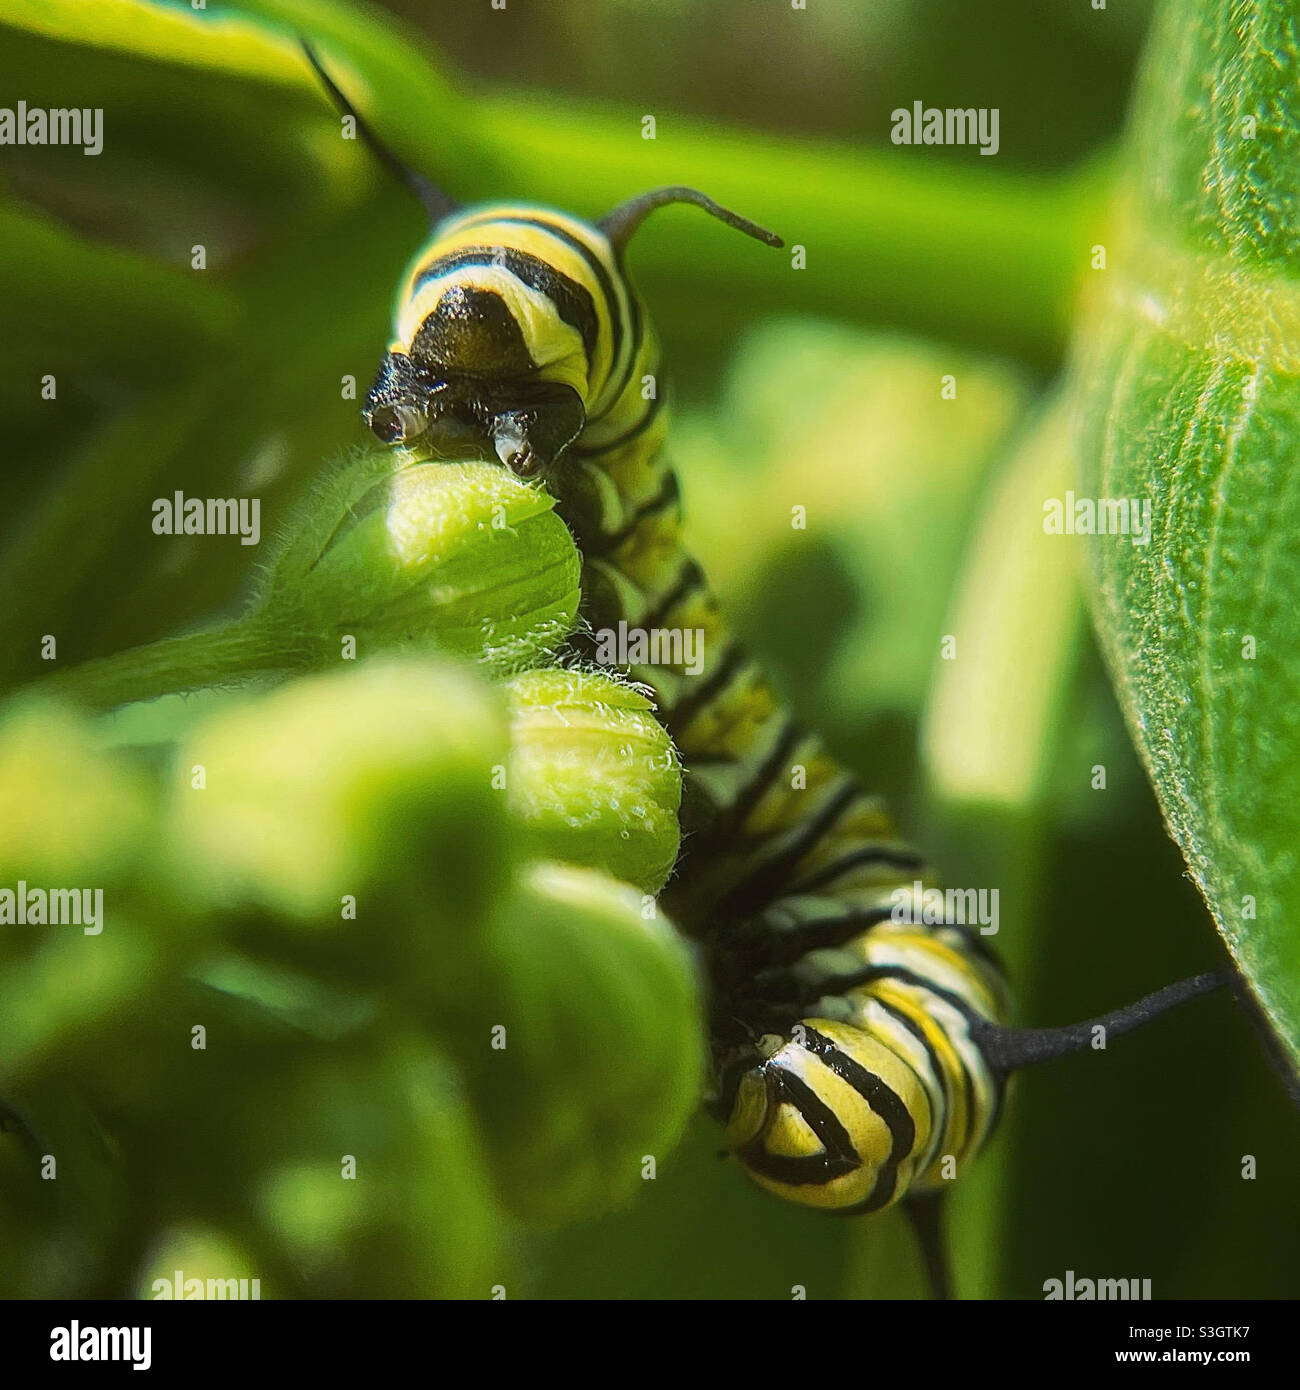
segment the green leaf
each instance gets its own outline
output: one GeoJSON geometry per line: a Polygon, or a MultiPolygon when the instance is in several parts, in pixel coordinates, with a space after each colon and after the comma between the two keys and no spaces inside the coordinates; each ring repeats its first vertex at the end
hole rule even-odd
{"type": "Polygon", "coordinates": [[[733,326],[779,310],[890,324],[1011,348],[1034,357],[1054,357],[1065,331],[1082,260],[1079,243],[1111,174],[1108,168],[1087,165],[1060,178],[898,160],[897,151],[727,128],[716,121],[674,115],[671,139],[630,139],[641,114],[633,108],[553,102],[512,89],[478,103],[479,133],[504,174],[495,186],[473,171],[469,191],[480,197],[523,196],[594,217],[642,189],[675,182],[693,185],[772,228],[787,241],[783,253],[735,244],[732,236],[687,209],[665,213],[637,237],[628,263],[662,327],[699,335],[709,324],[733,326]],[[806,251],[806,268],[794,269],[793,248],[806,251]]]}
{"type": "Polygon", "coordinates": [[[1300,1061],[1300,938],[1293,911],[1300,894],[1300,574],[1293,549],[1300,518],[1295,449],[1300,433],[1300,81],[1294,6],[1207,0],[1167,7],[1153,42],[1132,137],[1133,160],[1094,310],[1079,339],[1083,417],[1083,497],[1151,503],[1151,543],[1123,535],[1097,535],[1089,544],[1095,579],[1097,620],[1128,722],[1150,774],[1170,827],[1229,947],[1294,1058],[1300,1061]]]}
{"type": "Polygon", "coordinates": [[[110,337],[121,344],[115,364],[120,370],[123,359],[165,381],[182,381],[195,370],[198,343],[229,342],[237,323],[236,306],[225,288],[136,253],[90,241],[27,207],[0,205],[0,241],[6,249],[0,264],[0,289],[5,311],[5,354],[17,356],[21,346],[36,360],[24,363],[34,378],[53,363],[90,371],[103,361],[103,342],[110,337]]]}
{"type": "Polygon", "coordinates": [[[89,7],[80,0],[0,0],[0,25],[63,43],[90,46],[208,73],[224,73],[253,83],[298,87],[311,92],[327,111],[326,101],[298,46],[298,35],[308,36],[321,47],[333,74],[358,107],[399,147],[409,140],[416,148],[407,152],[413,159],[422,149],[425,166],[435,170],[447,159],[468,163],[483,157],[469,103],[457,94],[423,54],[427,46],[389,20],[379,25],[357,7],[338,0],[243,0],[240,10],[196,10],[184,0],[98,0],[89,7]]]}

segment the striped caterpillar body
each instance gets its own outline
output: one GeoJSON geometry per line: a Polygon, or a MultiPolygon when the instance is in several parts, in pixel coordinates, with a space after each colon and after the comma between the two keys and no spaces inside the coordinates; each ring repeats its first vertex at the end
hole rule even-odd
{"type": "MultiPolygon", "coordinates": [[[[628,674],[654,691],[658,713],[677,743],[690,788],[687,853],[666,899],[674,921],[702,941],[714,989],[715,1108],[726,1116],[728,1144],[760,1184],[796,1202],[837,1211],[870,1211],[935,1182],[945,1155],[963,1165],[990,1133],[1000,1087],[969,1034],[969,1020],[1002,1017],[1002,986],[995,969],[962,931],[891,925],[893,892],[916,881],[921,861],[897,842],[886,816],[820,746],[791,722],[762,674],[730,636],[702,571],[682,547],[679,488],[662,449],[667,418],[655,338],[612,243],[599,228],[546,208],[502,205],[473,209],[440,221],[399,290],[394,337],[365,409],[372,427],[388,424],[398,381],[404,410],[430,405],[410,395],[410,382],[429,381],[439,410],[459,427],[475,421],[505,464],[546,482],[584,557],[584,613],[590,628],[687,629],[703,633],[704,669],[692,676],[681,662],[631,666],[628,674]],[[525,378],[541,440],[508,404],[521,399],[510,376],[525,378]],[[804,787],[790,787],[795,767],[803,768],[804,787]]],[[[461,436],[442,424],[438,439],[461,436]]]]}
{"type": "MultiPolygon", "coordinates": [[[[686,770],[683,852],[663,900],[674,921],[699,942],[711,986],[710,1032],[715,1081],[709,1107],[725,1124],[728,1147],[757,1183],[789,1201],[835,1213],[871,1212],[939,1189],[974,1157],[995,1127],[1008,1071],[1086,1044],[1081,1029],[1006,1029],[1007,999],[1001,972],[977,933],[954,925],[924,925],[914,885],[926,881],[923,861],[898,840],[884,810],[785,710],[766,678],[729,632],[701,569],[682,546],[679,488],[662,450],[668,416],[655,335],[624,270],[623,248],[645,217],[666,203],[688,202],[770,246],[781,240],[691,189],[673,186],[632,199],[595,224],[535,205],[500,204],[461,209],[385,150],[306,48],[322,82],[378,155],[426,204],[434,227],[399,289],[393,336],[362,415],[380,439],[440,453],[476,447],[550,490],[583,555],[583,614],[591,631],[618,627],[700,632],[706,658],[693,674],[681,649],[623,669],[650,689],[686,770]]],[[[1103,1021],[1121,1032],[1220,981],[1208,976],[1171,988],[1103,1021]]]]}

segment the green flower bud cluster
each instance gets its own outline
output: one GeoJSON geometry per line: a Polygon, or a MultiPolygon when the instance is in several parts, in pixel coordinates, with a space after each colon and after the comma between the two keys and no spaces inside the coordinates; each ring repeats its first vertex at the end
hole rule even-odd
{"type": "Polygon", "coordinates": [[[549,497],[492,464],[427,462],[400,454],[360,457],[325,481],[290,521],[243,620],[102,660],[44,682],[0,707],[0,884],[102,889],[102,929],[94,936],[40,921],[0,925],[0,1224],[13,1234],[0,1295],[155,1295],[159,1282],[257,1277],[262,1296],[482,1296],[512,1280],[520,1225],[563,1223],[625,1203],[643,1188],[647,1161],[670,1153],[697,1101],[704,1057],[694,959],[654,901],[677,856],[681,769],[647,698],[608,674],[555,664],[577,617],[579,556],[549,497]],[[80,1240],[60,1262],[41,1255],[60,1228],[76,1224],[80,1240]],[[67,1182],[42,1181],[49,1161],[67,1182]]]}

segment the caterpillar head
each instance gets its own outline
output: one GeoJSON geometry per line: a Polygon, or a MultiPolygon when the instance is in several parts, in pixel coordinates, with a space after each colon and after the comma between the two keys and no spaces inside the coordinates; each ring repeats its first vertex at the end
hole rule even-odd
{"type": "MultiPolygon", "coordinates": [[[[365,422],[385,443],[412,444],[426,437],[435,451],[463,447],[469,435],[522,477],[543,474],[585,428],[588,404],[579,386],[588,382],[597,330],[589,292],[569,283],[537,254],[511,255],[507,247],[461,246],[416,278],[399,316],[397,340],[386,355],[363,408],[365,422]]],[[[675,185],[650,191],[618,205],[591,229],[621,269],[621,256],[629,239],[652,212],[675,202],[694,205],[739,231],[774,247],[784,244],[778,236],[724,208],[695,189],[675,185]]],[[[424,205],[438,236],[460,206],[430,180],[407,166],[382,142],[328,73],[310,43],[300,40],[305,56],[336,105],[383,165],[400,178],[424,205]]],[[[609,267],[599,271],[608,286],[609,267]]]]}
{"type": "MultiPolygon", "coordinates": [[[[425,439],[439,453],[472,447],[497,458],[522,478],[540,477],[581,433],[586,421],[586,405],[577,391],[567,384],[530,379],[511,372],[471,372],[416,352],[418,339],[411,352],[389,351],[363,406],[363,420],[385,444],[413,444],[425,439]]],[[[478,324],[469,323],[456,341],[464,349],[459,358],[483,361],[485,337],[478,324]]]]}

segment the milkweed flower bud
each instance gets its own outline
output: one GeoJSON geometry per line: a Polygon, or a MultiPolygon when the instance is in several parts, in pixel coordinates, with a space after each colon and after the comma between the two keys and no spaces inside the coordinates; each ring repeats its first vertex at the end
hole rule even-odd
{"type": "Polygon", "coordinates": [[[34,883],[43,875],[53,882],[88,875],[98,882],[129,874],[155,829],[153,800],[136,766],[102,747],[91,722],[75,707],[32,695],[7,704],[0,718],[0,875],[25,874],[34,883]]]}
{"type": "Polygon", "coordinates": [[[512,738],[508,774],[509,805],[514,818],[528,827],[542,856],[601,870],[651,893],[658,890],[669,877],[679,849],[680,765],[668,734],[654,716],[652,703],[636,689],[603,672],[565,669],[527,671],[507,683],[512,738]]]}
{"type": "Polygon", "coordinates": [[[396,650],[451,652],[468,657],[497,675],[524,668],[556,650],[576,624],[581,558],[548,493],[528,485],[497,464],[482,462],[432,462],[401,450],[358,451],[325,478],[291,516],[261,577],[249,612],[239,620],[93,661],[39,682],[97,708],[258,676],[278,676],[396,650]]]}
{"type": "Polygon", "coordinates": [[[401,646],[464,653],[496,670],[517,669],[548,654],[568,636],[577,617],[581,561],[573,541],[547,493],[526,484],[495,463],[423,461],[401,450],[359,456],[325,481],[289,522],[280,551],[268,568],[257,603],[263,620],[289,651],[304,645],[312,663],[337,659],[344,638],[354,637],[358,656],[401,646]]]}
{"type": "Polygon", "coordinates": [[[670,1153],[699,1100],[703,1062],[701,996],[694,961],[688,946],[663,916],[647,917],[637,891],[591,870],[540,862],[521,874],[518,889],[486,936],[480,967],[459,998],[460,1022],[444,1031],[465,1072],[500,1193],[513,1212],[527,1219],[554,1223],[593,1215],[631,1201],[646,1179],[646,1158],[670,1153]]]}
{"type": "MultiPolygon", "coordinates": [[[[491,785],[491,769],[506,760],[506,728],[500,705],[491,688],[461,667],[405,656],[307,676],[220,709],[193,731],[181,750],[174,806],[178,863],[208,900],[233,906],[254,903],[314,924],[332,921],[354,931],[343,899],[352,898],[374,916],[380,900],[419,900],[433,950],[439,922],[453,918],[465,932],[497,892],[509,860],[509,828],[503,798],[491,785]]],[[[376,963],[386,940],[396,949],[417,950],[417,943],[396,943],[396,928],[385,937],[371,928],[363,936],[376,963]]]]}
{"type": "Polygon", "coordinates": [[[242,1191],[261,1245],[278,1252],[317,1298],[356,1297],[466,1299],[481,1297],[505,1268],[504,1223],[484,1161],[477,1121],[454,1068],[432,1041],[390,1018],[357,1049],[332,1048],[283,1071],[283,1085],[268,1077],[255,1092],[262,1108],[248,1108],[238,1153],[253,1168],[242,1191]]]}

